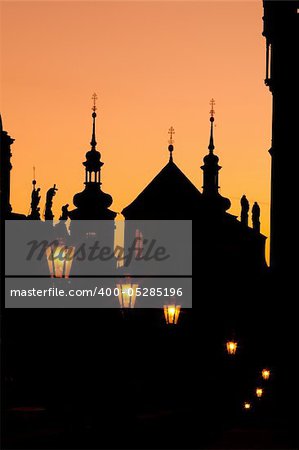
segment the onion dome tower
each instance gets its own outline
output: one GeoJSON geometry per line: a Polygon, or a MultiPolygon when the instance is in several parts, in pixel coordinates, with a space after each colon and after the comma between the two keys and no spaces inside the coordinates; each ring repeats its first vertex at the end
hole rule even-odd
{"type": "Polygon", "coordinates": [[[209,152],[203,159],[204,165],[200,167],[203,171],[203,198],[209,210],[213,211],[224,212],[230,208],[231,204],[229,199],[221,196],[219,193],[219,172],[222,167],[218,164],[219,160],[218,156],[214,154],[215,145],[214,144],[214,117],[215,113],[214,109],[215,101],[213,98],[210,102],[211,107],[210,114],[210,139],[208,147],[209,152]]]}
{"type": "Polygon", "coordinates": [[[92,136],[90,144],[91,148],[86,154],[86,161],[82,163],[85,167],[85,189],[81,192],[74,195],[73,202],[77,209],[69,212],[69,217],[73,220],[97,220],[101,219],[108,220],[113,220],[117,213],[108,209],[112,202],[112,197],[101,190],[101,168],[104,164],[101,160],[101,153],[96,150],[97,143],[96,140],[96,108],[97,110],[96,103],[97,98],[96,94],[93,94],[92,121],[92,136]]]}

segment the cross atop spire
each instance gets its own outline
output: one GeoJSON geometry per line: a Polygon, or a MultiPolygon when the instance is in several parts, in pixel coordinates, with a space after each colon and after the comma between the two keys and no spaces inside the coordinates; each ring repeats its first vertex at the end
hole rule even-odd
{"type": "Polygon", "coordinates": [[[94,150],[95,150],[97,144],[95,134],[95,119],[97,115],[96,112],[97,108],[96,106],[96,102],[98,98],[96,93],[95,92],[92,96],[93,104],[92,111],[93,111],[92,115],[93,121],[92,134],[92,138],[90,143],[93,151],[94,150]]]}
{"type": "Polygon", "coordinates": [[[172,125],[169,129],[168,134],[170,135],[169,144],[173,144],[174,143],[173,136],[175,133],[175,131],[172,125]]]}
{"type": "Polygon", "coordinates": [[[95,92],[92,96],[93,104],[92,111],[95,113],[97,109],[96,104],[96,102],[98,98],[96,93],[95,92]]]}
{"type": "Polygon", "coordinates": [[[212,98],[210,102],[211,108],[210,112],[211,118],[213,118],[215,113],[214,107],[215,105],[215,100],[212,98]]]}
{"type": "Polygon", "coordinates": [[[172,153],[174,149],[174,145],[173,147],[174,141],[173,136],[175,133],[175,131],[173,126],[171,126],[168,131],[168,133],[170,137],[168,143],[169,141],[169,144],[168,149],[170,153],[170,157],[169,161],[172,162],[173,160],[172,153]]]}
{"type": "Polygon", "coordinates": [[[213,138],[213,128],[215,109],[214,111],[215,100],[212,98],[210,102],[211,107],[210,114],[211,129],[210,132],[210,140],[208,148],[211,154],[212,152],[213,154],[214,147],[215,149],[213,138]]]}

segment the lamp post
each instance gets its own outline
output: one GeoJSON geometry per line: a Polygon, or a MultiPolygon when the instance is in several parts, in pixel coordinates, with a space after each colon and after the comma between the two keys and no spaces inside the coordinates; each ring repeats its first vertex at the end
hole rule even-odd
{"type": "Polygon", "coordinates": [[[136,289],[140,286],[136,283],[131,283],[129,279],[128,279],[124,282],[126,283],[121,283],[117,284],[118,293],[118,297],[120,306],[120,308],[125,309],[134,308],[136,300],[136,289]]]}
{"type": "Polygon", "coordinates": [[[256,388],[256,395],[259,399],[260,398],[263,396],[263,389],[261,388],[256,388]]]}
{"type": "Polygon", "coordinates": [[[263,369],[262,372],[262,377],[264,380],[268,380],[270,376],[271,373],[269,369],[263,369]]]}
{"type": "Polygon", "coordinates": [[[73,260],[74,255],[75,247],[65,245],[62,240],[56,240],[51,243],[46,249],[46,253],[48,265],[51,277],[54,278],[69,278],[69,276],[73,260]]]}
{"type": "Polygon", "coordinates": [[[180,313],[181,307],[180,305],[170,304],[168,305],[164,305],[163,310],[164,308],[164,315],[166,322],[167,325],[176,325],[178,321],[180,313]]]}
{"type": "Polygon", "coordinates": [[[230,355],[235,355],[237,350],[238,344],[236,341],[230,340],[228,341],[227,341],[226,345],[227,353],[230,355]]]}

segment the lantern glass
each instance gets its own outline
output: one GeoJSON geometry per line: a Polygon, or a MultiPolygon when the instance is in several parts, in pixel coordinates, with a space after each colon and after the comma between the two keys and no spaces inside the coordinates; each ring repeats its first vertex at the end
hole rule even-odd
{"type": "Polygon", "coordinates": [[[69,276],[73,260],[75,249],[75,247],[71,246],[67,246],[60,242],[57,246],[53,244],[46,248],[46,252],[47,260],[50,273],[51,277],[56,278],[69,278],[69,276]]]}
{"type": "Polygon", "coordinates": [[[182,306],[173,304],[171,305],[164,305],[164,314],[166,322],[169,325],[173,325],[177,324],[180,313],[181,307],[182,306]]]}
{"type": "Polygon", "coordinates": [[[139,286],[138,284],[134,284],[127,282],[128,283],[121,284],[117,284],[119,302],[120,304],[120,308],[134,308],[136,300],[136,290],[139,286]]]}
{"type": "Polygon", "coordinates": [[[256,388],[256,396],[259,398],[261,398],[263,394],[263,389],[261,388],[256,388]]]}
{"type": "Polygon", "coordinates": [[[262,377],[264,380],[268,380],[270,376],[270,372],[271,373],[269,369],[263,369],[262,372],[262,377]]]}
{"type": "Polygon", "coordinates": [[[236,341],[228,341],[226,344],[226,346],[228,354],[232,355],[236,354],[237,348],[238,345],[236,341]]]}
{"type": "Polygon", "coordinates": [[[251,403],[249,402],[244,402],[244,406],[243,404],[245,410],[247,410],[251,409],[251,403]]]}

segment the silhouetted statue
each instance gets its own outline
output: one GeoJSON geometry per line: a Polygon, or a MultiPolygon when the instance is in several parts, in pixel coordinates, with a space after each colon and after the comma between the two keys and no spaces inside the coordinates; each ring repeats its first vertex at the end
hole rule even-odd
{"type": "Polygon", "coordinates": [[[69,234],[66,226],[66,222],[69,216],[69,213],[68,208],[69,204],[67,204],[62,206],[61,211],[62,209],[62,212],[59,218],[59,223],[55,225],[55,234],[58,239],[62,239],[65,244],[67,243],[69,236],[69,234]]]}
{"type": "Polygon", "coordinates": [[[242,223],[247,226],[248,226],[248,219],[249,207],[249,203],[246,197],[246,195],[242,195],[240,203],[241,203],[241,223],[242,223]]]}
{"type": "Polygon", "coordinates": [[[31,199],[32,199],[31,204],[31,208],[35,210],[37,207],[40,201],[41,196],[39,195],[40,191],[40,188],[35,189],[35,187],[32,192],[31,199]]]}
{"type": "Polygon", "coordinates": [[[33,182],[33,189],[31,195],[31,212],[28,218],[34,220],[40,220],[40,208],[38,207],[41,197],[39,194],[40,194],[40,188],[35,189],[35,185],[33,182]]]}
{"type": "Polygon", "coordinates": [[[69,211],[68,210],[69,204],[65,204],[67,205],[62,206],[61,211],[62,209],[62,213],[59,219],[62,221],[66,221],[68,218],[69,211]]]}
{"type": "Polygon", "coordinates": [[[258,232],[260,232],[260,208],[257,202],[254,202],[252,209],[252,223],[253,229],[257,231],[258,232]]]}
{"type": "Polygon", "coordinates": [[[56,184],[54,184],[53,187],[48,190],[46,196],[45,216],[45,220],[53,220],[54,216],[52,210],[53,201],[52,201],[54,196],[56,195],[56,190],[57,192],[58,188],[56,188],[56,184]]]}

